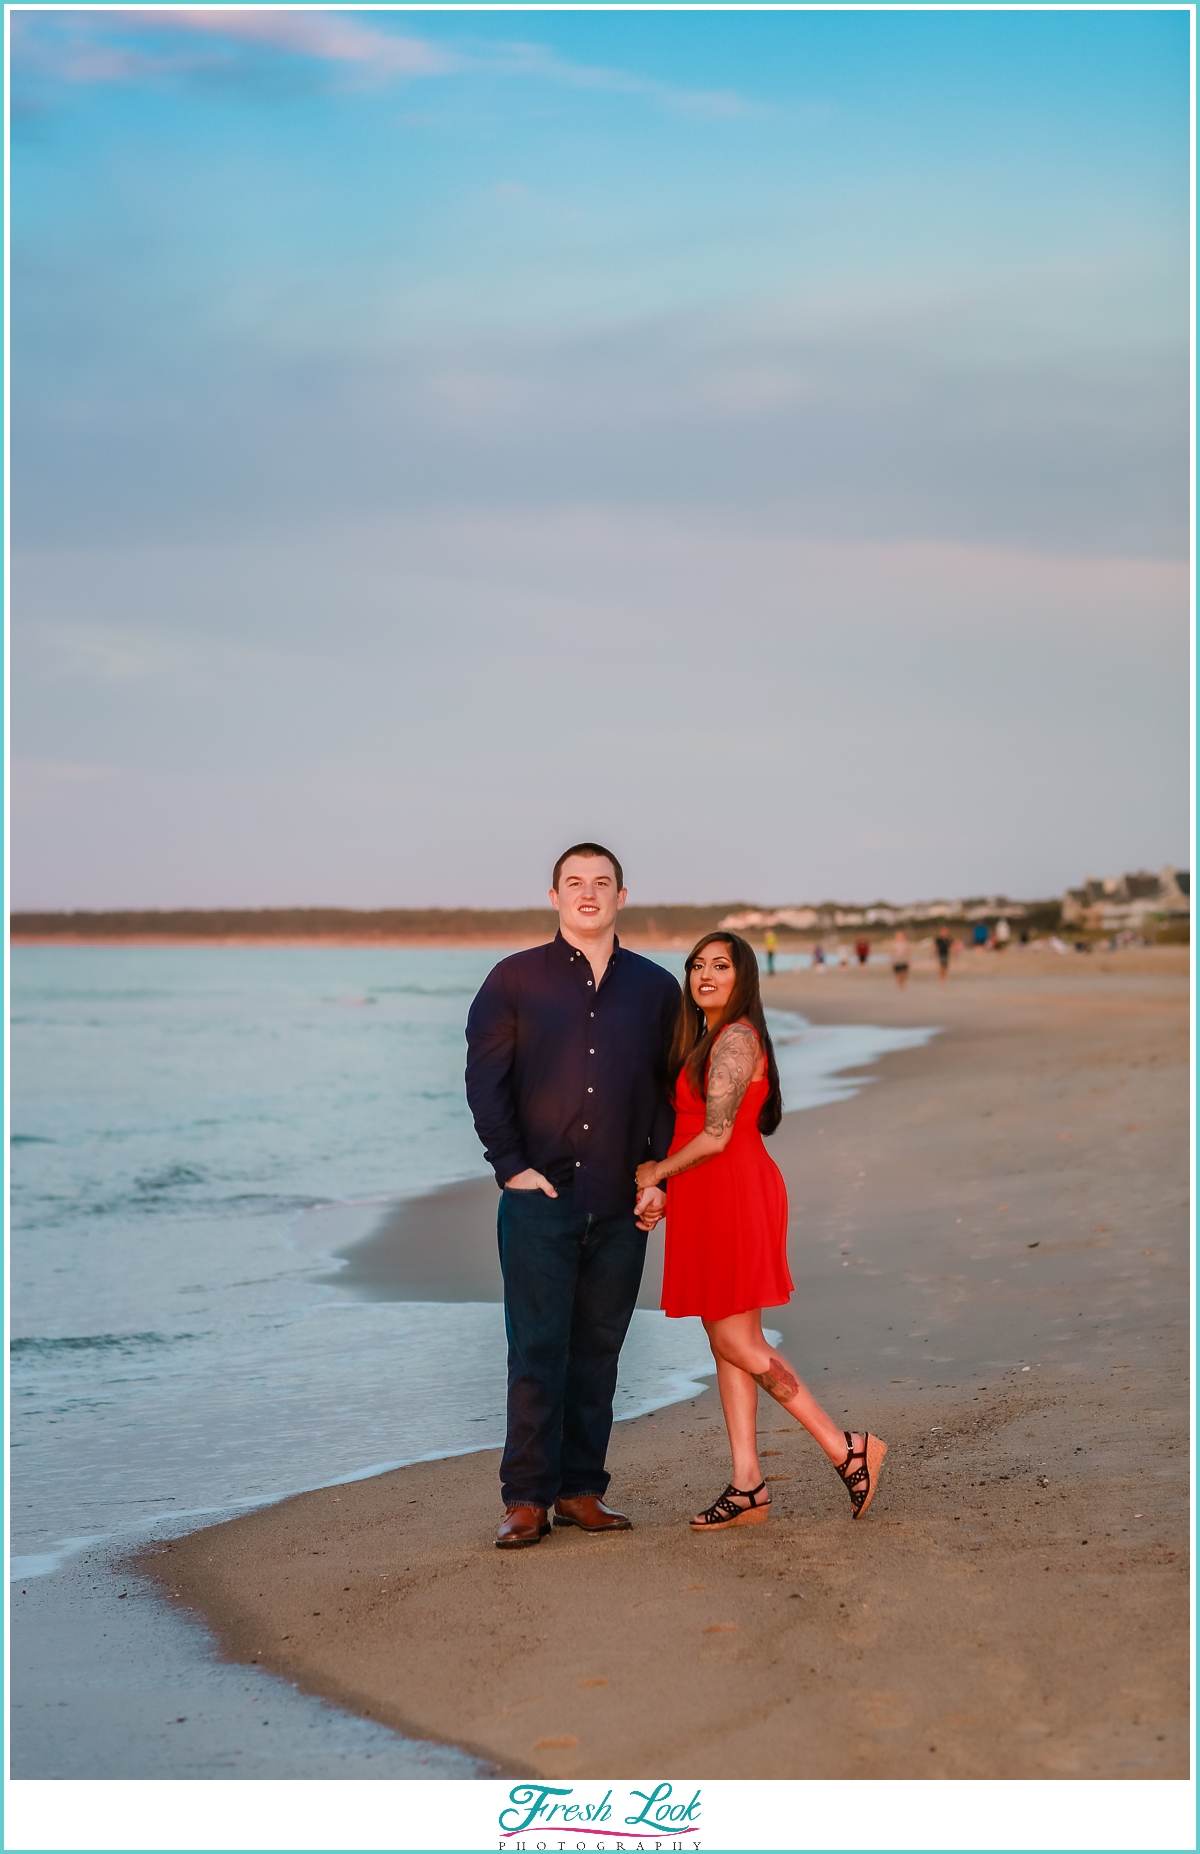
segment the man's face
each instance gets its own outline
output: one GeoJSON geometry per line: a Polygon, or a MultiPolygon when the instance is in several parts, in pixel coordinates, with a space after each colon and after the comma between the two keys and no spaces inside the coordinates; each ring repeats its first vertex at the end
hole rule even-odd
{"type": "Polygon", "coordinates": [[[589,934],[604,933],[612,928],[619,908],[625,905],[626,889],[618,890],[613,866],[607,858],[573,856],[566,860],[560,873],[558,890],[550,890],[550,900],[559,913],[562,929],[589,934]]]}

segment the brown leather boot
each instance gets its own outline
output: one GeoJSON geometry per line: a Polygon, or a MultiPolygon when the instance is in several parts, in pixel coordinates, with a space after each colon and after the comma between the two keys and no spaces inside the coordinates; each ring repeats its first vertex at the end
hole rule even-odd
{"type": "Polygon", "coordinates": [[[554,1524],[560,1526],[576,1526],[588,1532],[595,1532],[631,1529],[631,1522],[628,1517],[607,1507],[598,1496],[591,1495],[556,1499],[554,1511],[554,1524]]]}
{"type": "Polygon", "coordinates": [[[498,1529],[495,1540],[496,1546],[502,1548],[518,1548],[535,1545],[551,1530],[545,1507],[533,1505],[518,1505],[506,1508],[506,1514],[498,1529]]]}

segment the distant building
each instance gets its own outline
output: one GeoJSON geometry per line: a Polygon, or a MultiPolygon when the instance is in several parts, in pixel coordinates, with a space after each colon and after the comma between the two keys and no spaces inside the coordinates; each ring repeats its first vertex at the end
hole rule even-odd
{"type": "Polygon", "coordinates": [[[1023,918],[1029,912],[1025,904],[1010,901],[1007,897],[995,896],[966,902],[961,898],[935,900],[899,906],[882,901],[866,906],[828,902],[812,906],[791,906],[768,910],[747,908],[727,914],[718,924],[722,928],[737,931],[785,926],[799,931],[870,927],[893,928],[902,924],[938,923],[951,920],[990,920],[1006,914],[1010,920],[1023,918]]]}
{"type": "Polygon", "coordinates": [[[1149,919],[1190,919],[1190,871],[1180,871],[1167,864],[1157,875],[1144,871],[1101,879],[1087,878],[1081,887],[1065,891],[1062,903],[1062,923],[1064,927],[1077,927],[1107,932],[1141,929],[1149,919]]]}
{"type": "Polygon", "coordinates": [[[738,933],[748,928],[766,928],[782,925],[804,930],[819,925],[821,918],[819,911],[811,907],[792,908],[787,907],[774,910],[746,910],[728,915],[719,921],[718,926],[738,933]]]}

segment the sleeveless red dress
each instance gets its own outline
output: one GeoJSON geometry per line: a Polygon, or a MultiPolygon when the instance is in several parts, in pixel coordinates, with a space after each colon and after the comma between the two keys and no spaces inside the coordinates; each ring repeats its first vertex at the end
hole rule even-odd
{"type": "MultiPolygon", "coordinates": [[[[749,1310],[786,1304],[794,1290],[786,1255],[788,1204],[783,1176],[765,1149],[757,1121],[770,1087],[765,1076],[750,1085],[739,1108],[729,1144],[722,1153],[668,1180],[662,1308],[671,1317],[696,1315],[711,1321],[749,1310]]],[[[670,1154],[676,1153],[705,1128],[706,1103],[694,1094],[682,1070],[673,1095],[676,1123],[670,1154]]]]}

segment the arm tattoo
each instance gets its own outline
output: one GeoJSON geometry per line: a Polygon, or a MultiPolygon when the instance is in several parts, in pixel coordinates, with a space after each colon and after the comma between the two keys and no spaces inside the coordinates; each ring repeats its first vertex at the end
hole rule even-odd
{"type": "Polygon", "coordinates": [[[732,1125],[749,1086],[759,1055],[758,1039],[752,1029],[745,1024],[735,1023],[723,1029],[717,1039],[709,1069],[705,1131],[712,1136],[723,1137],[732,1125]]]}

